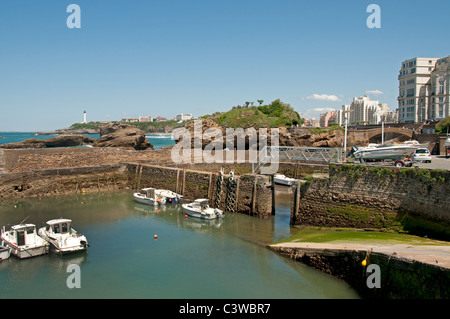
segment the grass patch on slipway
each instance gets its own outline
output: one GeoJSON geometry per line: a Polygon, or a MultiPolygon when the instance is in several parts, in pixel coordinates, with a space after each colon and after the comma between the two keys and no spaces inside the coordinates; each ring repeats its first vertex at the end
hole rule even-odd
{"type": "Polygon", "coordinates": [[[431,239],[431,238],[416,236],[415,235],[401,234],[392,232],[370,231],[351,229],[334,228],[312,227],[307,227],[303,228],[298,228],[298,231],[290,238],[274,243],[277,244],[291,242],[329,243],[339,244],[340,243],[369,244],[397,244],[420,245],[444,245],[449,246],[450,242],[431,239]]]}

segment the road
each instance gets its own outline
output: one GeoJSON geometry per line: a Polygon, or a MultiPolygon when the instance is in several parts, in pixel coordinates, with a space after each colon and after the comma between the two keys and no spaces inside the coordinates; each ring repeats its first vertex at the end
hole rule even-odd
{"type": "Polygon", "coordinates": [[[435,169],[450,170],[450,158],[446,158],[445,156],[438,156],[440,155],[434,156],[433,154],[432,158],[432,162],[430,163],[416,163],[412,166],[422,168],[435,169]]]}

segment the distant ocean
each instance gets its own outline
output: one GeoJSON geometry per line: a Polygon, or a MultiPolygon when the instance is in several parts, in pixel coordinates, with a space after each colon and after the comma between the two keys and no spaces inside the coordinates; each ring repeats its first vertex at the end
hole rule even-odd
{"type": "MultiPolygon", "coordinates": [[[[5,144],[9,143],[20,142],[32,138],[42,139],[46,139],[51,138],[58,135],[36,135],[35,136],[36,132],[0,132],[0,144],[5,144]]],[[[173,140],[172,135],[167,134],[149,134],[145,136],[154,147],[154,149],[159,149],[170,146],[174,145],[175,141],[173,140]]],[[[101,136],[98,134],[84,134],[87,136],[96,139],[97,139],[101,136]]]]}

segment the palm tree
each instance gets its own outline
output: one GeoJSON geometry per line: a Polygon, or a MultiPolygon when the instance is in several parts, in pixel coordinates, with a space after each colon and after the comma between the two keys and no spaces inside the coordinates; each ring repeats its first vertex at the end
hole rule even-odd
{"type": "Polygon", "coordinates": [[[260,106],[261,106],[264,101],[265,100],[257,100],[260,106]]]}

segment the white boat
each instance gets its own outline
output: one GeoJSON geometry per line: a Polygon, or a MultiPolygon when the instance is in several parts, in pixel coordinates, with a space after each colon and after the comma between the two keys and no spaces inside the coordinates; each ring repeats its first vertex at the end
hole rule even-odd
{"type": "Polygon", "coordinates": [[[296,180],[293,178],[286,177],[285,175],[279,174],[275,174],[273,178],[274,178],[274,182],[277,184],[287,186],[292,186],[295,182],[296,180]]]}
{"type": "Polygon", "coordinates": [[[157,189],[155,192],[157,197],[162,198],[162,197],[166,198],[166,203],[182,203],[183,199],[183,196],[172,191],[168,190],[161,189],[157,189]]]}
{"type": "Polygon", "coordinates": [[[9,258],[10,256],[11,250],[12,249],[6,246],[6,245],[2,243],[0,246],[0,262],[5,260],[9,258]]]}
{"type": "Polygon", "coordinates": [[[375,160],[389,160],[401,159],[408,156],[416,150],[418,146],[411,144],[402,144],[398,145],[381,145],[376,147],[370,148],[357,148],[353,155],[355,158],[364,160],[368,159],[375,160]]]}
{"type": "Polygon", "coordinates": [[[213,208],[209,207],[209,199],[196,199],[194,202],[182,205],[185,212],[188,216],[209,220],[224,217],[223,211],[217,208],[213,208]]]}
{"type": "Polygon", "coordinates": [[[82,251],[86,250],[89,245],[87,240],[85,236],[79,233],[72,228],[71,227],[72,220],[68,219],[54,219],[46,222],[46,226],[39,229],[38,231],[38,235],[49,243],[52,251],[59,254],[64,254],[73,252],[82,251]]]}
{"type": "Polygon", "coordinates": [[[135,200],[138,202],[143,204],[156,206],[157,205],[164,205],[166,202],[166,198],[162,196],[157,196],[155,188],[144,188],[140,190],[140,191],[133,194],[135,200]]]}
{"type": "Polygon", "coordinates": [[[41,237],[37,235],[36,230],[36,226],[33,224],[21,224],[12,226],[9,231],[2,230],[1,239],[7,248],[10,248],[12,254],[19,258],[27,258],[41,255],[49,253],[49,243],[41,237]]]}

